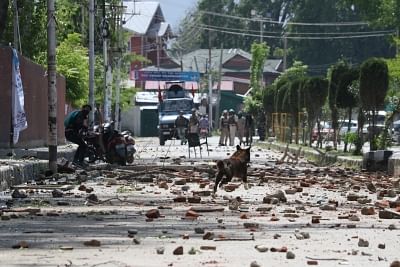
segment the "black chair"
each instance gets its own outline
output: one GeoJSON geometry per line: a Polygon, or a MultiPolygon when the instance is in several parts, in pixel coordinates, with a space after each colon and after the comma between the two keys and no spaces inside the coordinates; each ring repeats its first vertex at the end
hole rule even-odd
{"type": "Polygon", "coordinates": [[[200,146],[205,145],[206,145],[207,151],[209,156],[209,152],[208,145],[207,137],[206,135],[203,142],[203,140],[201,141],[198,133],[188,133],[187,136],[188,145],[189,159],[190,157],[190,148],[192,148],[194,149],[195,157],[197,157],[196,151],[196,147],[199,147],[200,153],[200,158],[202,158],[202,152],[201,154],[202,147],[200,146]]]}

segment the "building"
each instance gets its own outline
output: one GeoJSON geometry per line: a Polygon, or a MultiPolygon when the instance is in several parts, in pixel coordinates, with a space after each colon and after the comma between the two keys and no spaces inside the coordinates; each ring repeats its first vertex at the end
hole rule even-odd
{"type": "MultiPolygon", "coordinates": [[[[226,91],[231,91],[237,94],[244,95],[248,92],[250,85],[251,63],[251,54],[241,49],[222,49],[222,61],[221,58],[221,49],[198,49],[182,56],[182,58],[175,58],[170,55],[170,62],[179,62],[181,65],[159,68],[155,66],[150,66],[140,69],[144,71],[154,71],[158,70],[163,71],[198,71],[203,78],[209,70],[208,69],[210,65],[213,72],[219,71],[219,65],[221,61],[222,63],[221,73],[222,72],[221,90],[226,91]],[[211,64],[208,64],[211,56],[211,64]]],[[[263,81],[265,85],[271,84],[281,73],[283,66],[283,61],[280,59],[267,59],[264,64],[263,77],[263,81]]],[[[143,87],[148,90],[154,89],[156,83],[143,87]]],[[[218,85],[216,82],[212,87],[216,90],[218,85]]]]}
{"type": "MultiPolygon", "coordinates": [[[[166,51],[168,40],[173,37],[173,36],[170,24],[166,22],[162,11],[159,2],[153,2],[147,1],[143,2],[131,1],[124,1],[124,5],[126,8],[124,14],[124,29],[132,34],[128,43],[128,50],[149,59],[150,63],[148,65],[160,66],[166,64],[168,65],[171,60],[169,58],[166,51]]],[[[131,62],[131,71],[138,70],[146,66],[146,63],[138,62],[131,62]]],[[[170,64],[176,65],[175,61],[170,64]]]]}

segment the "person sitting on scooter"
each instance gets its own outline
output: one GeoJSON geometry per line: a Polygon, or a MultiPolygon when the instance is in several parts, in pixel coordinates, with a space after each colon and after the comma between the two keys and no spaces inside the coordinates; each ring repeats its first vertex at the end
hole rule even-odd
{"type": "Polygon", "coordinates": [[[81,110],[71,111],[66,117],[64,121],[65,131],[65,136],[67,140],[78,145],[78,149],[75,153],[73,161],[74,164],[80,166],[85,166],[84,159],[87,149],[87,145],[82,136],[83,131],[87,130],[87,123],[88,115],[92,109],[90,105],[83,105],[81,110]]]}

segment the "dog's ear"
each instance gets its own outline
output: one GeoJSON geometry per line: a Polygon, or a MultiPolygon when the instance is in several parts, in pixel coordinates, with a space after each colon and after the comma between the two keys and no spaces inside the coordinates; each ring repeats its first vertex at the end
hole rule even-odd
{"type": "Polygon", "coordinates": [[[238,145],[236,146],[237,150],[241,150],[241,147],[238,145]]]}

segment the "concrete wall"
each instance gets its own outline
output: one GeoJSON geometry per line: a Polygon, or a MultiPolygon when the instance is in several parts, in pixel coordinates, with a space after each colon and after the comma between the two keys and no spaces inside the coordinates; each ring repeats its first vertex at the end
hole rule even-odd
{"type": "MultiPolygon", "coordinates": [[[[28,128],[20,133],[19,141],[14,147],[24,147],[29,148],[47,145],[48,131],[48,93],[47,78],[45,69],[26,58],[19,56],[20,62],[20,68],[24,90],[25,104],[25,110],[28,122],[28,128]]],[[[1,127],[0,134],[0,148],[10,148],[11,109],[11,94],[12,90],[11,86],[12,72],[12,50],[8,47],[0,47],[0,83],[1,87],[0,94],[0,123],[1,127]]],[[[64,77],[57,75],[57,120],[58,144],[64,144],[65,142],[63,121],[65,116],[65,94],[66,86],[64,77]]]]}

